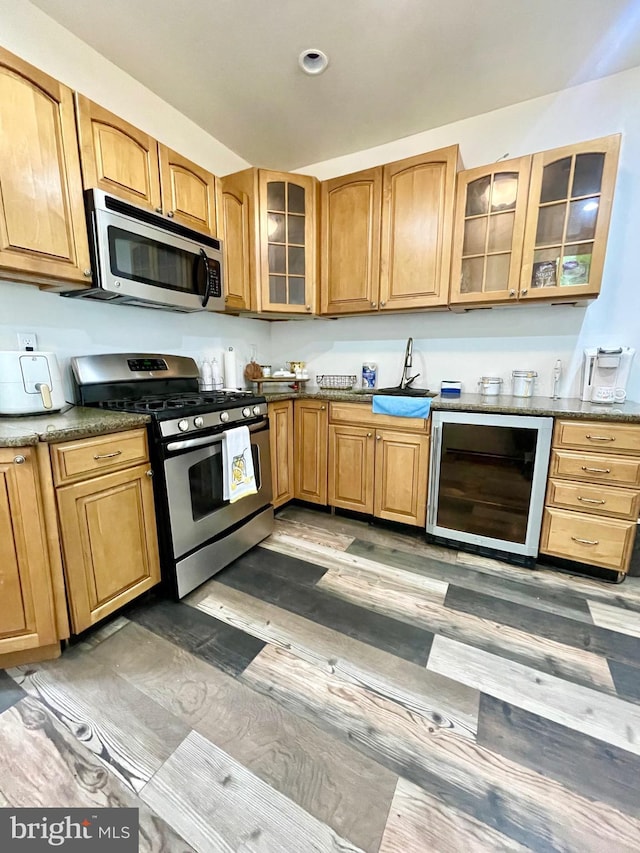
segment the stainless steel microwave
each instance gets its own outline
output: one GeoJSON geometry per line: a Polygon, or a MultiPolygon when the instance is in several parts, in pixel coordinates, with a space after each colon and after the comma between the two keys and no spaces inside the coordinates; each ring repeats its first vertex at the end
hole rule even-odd
{"type": "Polygon", "coordinates": [[[186,313],[201,311],[224,311],[222,241],[96,189],[86,190],[85,197],[92,267],[93,285],[90,289],[61,292],[63,296],[138,306],[186,313]]]}

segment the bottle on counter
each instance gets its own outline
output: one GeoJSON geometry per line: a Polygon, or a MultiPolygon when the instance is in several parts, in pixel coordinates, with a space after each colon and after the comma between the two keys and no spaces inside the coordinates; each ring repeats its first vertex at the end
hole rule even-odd
{"type": "Polygon", "coordinates": [[[223,384],[221,371],[217,359],[214,357],[211,362],[212,385],[214,390],[220,390],[223,388],[223,384]]]}
{"type": "Polygon", "coordinates": [[[213,390],[213,379],[211,363],[205,358],[203,358],[200,368],[200,390],[205,391],[209,391],[213,390]]]}

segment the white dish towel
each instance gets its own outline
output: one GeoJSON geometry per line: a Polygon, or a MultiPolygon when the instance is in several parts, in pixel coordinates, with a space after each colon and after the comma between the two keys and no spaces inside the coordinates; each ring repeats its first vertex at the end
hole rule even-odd
{"type": "Polygon", "coordinates": [[[233,503],[242,498],[257,493],[249,429],[246,425],[225,431],[222,446],[223,484],[223,498],[233,503]]]}

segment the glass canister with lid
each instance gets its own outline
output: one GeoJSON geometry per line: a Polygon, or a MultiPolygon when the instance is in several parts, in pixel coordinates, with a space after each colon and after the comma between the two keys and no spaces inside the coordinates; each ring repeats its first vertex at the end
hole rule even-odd
{"type": "Polygon", "coordinates": [[[479,393],[483,396],[499,396],[502,392],[503,379],[499,377],[484,376],[478,381],[479,393]]]}
{"type": "Polygon", "coordinates": [[[532,397],[534,389],[535,381],[538,375],[536,371],[530,370],[512,370],[512,395],[518,397],[532,397]]]}

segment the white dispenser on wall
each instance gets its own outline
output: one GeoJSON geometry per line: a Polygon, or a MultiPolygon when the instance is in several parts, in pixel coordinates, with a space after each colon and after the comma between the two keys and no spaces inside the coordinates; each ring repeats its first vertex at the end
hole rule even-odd
{"type": "Polygon", "coordinates": [[[632,361],[635,354],[635,349],[628,347],[613,347],[607,348],[597,347],[584,349],[583,377],[581,399],[590,402],[604,403],[623,402],[626,397],[626,387],[628,380],[632,361]]]}
{"type": "Polygon", "coordinates": [[[38,414],[59,411],[65,404],[64,395],[59,367],[55,354],[48,352],[18,350],[20,351],[0,351],[0,415],[13,415],[38,414]]]}

